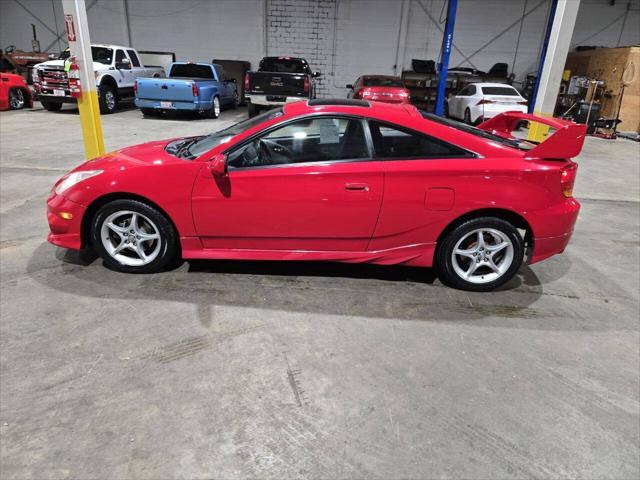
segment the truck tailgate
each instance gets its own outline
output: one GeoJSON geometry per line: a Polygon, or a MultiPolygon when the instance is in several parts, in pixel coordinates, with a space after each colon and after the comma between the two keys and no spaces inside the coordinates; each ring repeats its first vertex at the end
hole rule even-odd
{"type": "Polygon", "coordinates": [[[249,93],[264,94],[278,96],[308,96],[309,93],[304,91],[304,87],[306,74],[268,72],[267,72],[250,72],[249,77],[250,84],[249,93]]]}
{"type": "Polygon", "coordinates": [[[137,90],[136,97],[140,99],[149,100],[156,100],[182,102],[191,102],[194,100],[193,87],[194,80],[190,79],[170,78],[139,78],[137,81],[137,90]]]}

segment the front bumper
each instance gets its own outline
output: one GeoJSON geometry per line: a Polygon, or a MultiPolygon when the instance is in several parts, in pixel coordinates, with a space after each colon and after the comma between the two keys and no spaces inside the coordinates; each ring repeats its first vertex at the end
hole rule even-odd
{"type": "Polygon", "coordinates": [[[38,95],[38,101],[42,102],[57,103],[77,103],[77,99],[73,97],[69,96],[59,96],[40,93],[38,95]]]}
{"type": "Polygon", "coordinates": [[[562,253],[568,244],[573,233],[574,227],[578,217],[580,209],[580,205],[578,201],[573,198],[568,198],[565,202],[545,210],[532,214],[528,219],[534,230],[533,247],[533,254],[528,263],[532,264],[539,262],[556,254],[562,253]]]}
{"type": "Polygon", "coordinates": [[[49,242],[57,246],[75,250],[79,250],[82,248],[81,227],[86,207],[67,199],[63,196],[52,193],[47,200],[47,220],[49,224],[50,232],[47,238],[49,242]]]}
{"type": "Polygon", "coordinates": [[[274,98],[278,98],[278,96],[265,95],[257,94],[245,94],[245,98],[251,103],[255,105],[268,106],[280,106],[285,104],[299,101],[304,100],[310,99],[306,97],[294,97],[290,96],[284,97],[284,100],[279,99],[274,101],[274,98]]]}

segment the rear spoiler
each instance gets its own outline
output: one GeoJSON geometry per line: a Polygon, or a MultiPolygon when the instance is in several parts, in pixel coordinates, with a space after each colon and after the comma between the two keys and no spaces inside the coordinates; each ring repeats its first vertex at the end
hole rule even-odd
{"type": "Polygon", "coordinates": [[[586,126],[568,121],[552,117],[544,117],[513,111],[509,111],[497,115],[481,123],[478,128],[502,137],[513,138],[511,133],[521,121],[536,122],[550,127],[556,130],[548,138],[532,149],[526,152],[527,157],[558,159],[569,159],[577,156],[582,149],[586,133],[586,126]]]}

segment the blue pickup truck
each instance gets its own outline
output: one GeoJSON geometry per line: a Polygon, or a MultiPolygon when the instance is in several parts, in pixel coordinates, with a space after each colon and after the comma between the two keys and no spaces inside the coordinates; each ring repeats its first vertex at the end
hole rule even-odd
{"type": "Polygon", "coordinates": [[[238,107],[238,96],[235,80],[226,78],[223,68],[217,64],[182,62],[175,62],[170,65],[167,78],[138,78],[134,86],[135,94],[135,103],[145,116],[159,115],[167,111],[183,110],[192,111],[204,117],[217,118],[220,113],[221,107],[238,107]]]}

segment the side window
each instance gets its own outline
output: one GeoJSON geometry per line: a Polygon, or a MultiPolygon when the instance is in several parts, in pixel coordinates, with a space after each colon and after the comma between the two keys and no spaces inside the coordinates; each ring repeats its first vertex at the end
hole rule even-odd
{"type": "Polygon", "coordinates": [[[370,120],[371,133],[377,157],[389,159],[434,158],[459,158],[470,157],[469,153],[460,148],[437,139],[424,135],[420,133],[370,120]]]}
{"type": "Polygon", "coordinates": [[[365,159],[370,158],[362,121],[357,119],[321,117],[296,121],[272,131],[258,138],[230,153],[228,157],[228,166],[232,168],[242,168],[262,166],[357,159],[365,159]]]}
{"type": "Polygon", "coordinates": [[[476,93],[476,86],[472,85],[471,85],[467,87],[468,89],[468,93],[465,95],[470,96],[477,94],[476,93]]]}
{"type": "Polygon", "coordinates": [[[135,51],[133,50],[127,50],[127,52],[129,56],[132,63],[132,66],[136,67],[140,67],[140,65],[141,65],[138,57],[135,51]]]}
{"type": "Polygon", "coordinates": [[[125,58],[127,58],[124,51],[119,49],[116,52],[115,62],[116,68],[120,68],[120,65],[125,58]]]}
{"type": "Polygon", "coordinates": [[[468,86],[464,88],[455,95],[459,96],[466,96],[470,95],[470,86],[468,86]]]}
{"type": "Polygon", "coordinates": [[[217,65],[213,65],[214,69],[218,78],[218,81],[222,82],[223,81],[226,79],[224,70],[219,66],[217,65]]]}

